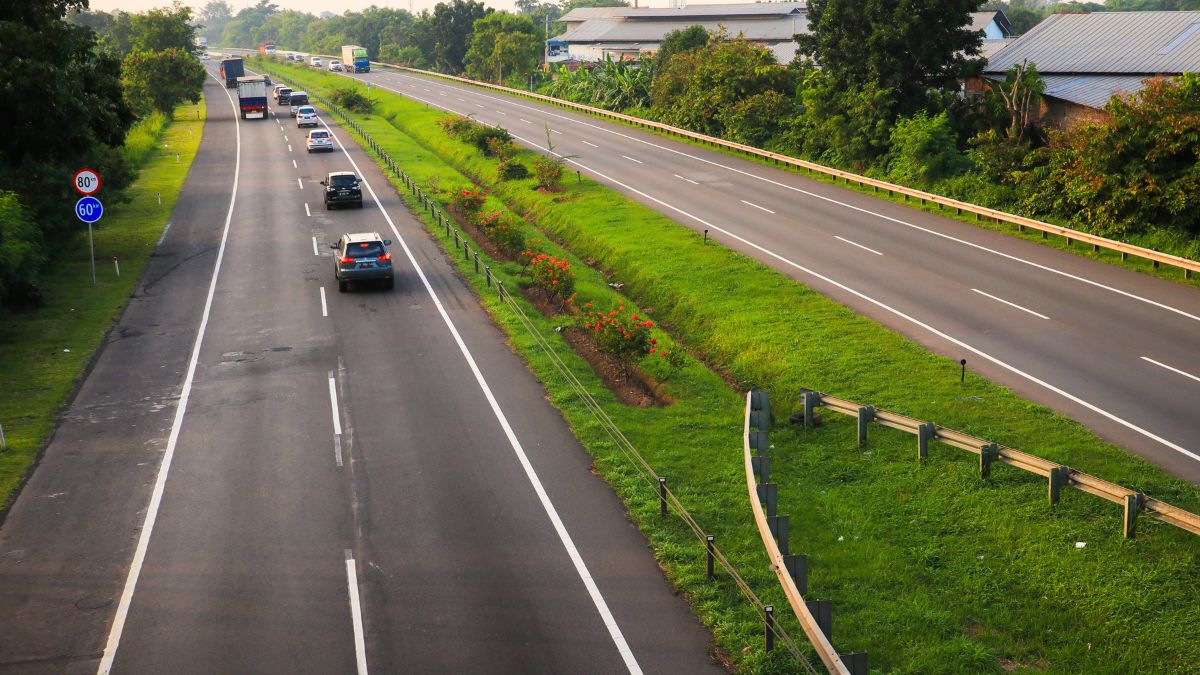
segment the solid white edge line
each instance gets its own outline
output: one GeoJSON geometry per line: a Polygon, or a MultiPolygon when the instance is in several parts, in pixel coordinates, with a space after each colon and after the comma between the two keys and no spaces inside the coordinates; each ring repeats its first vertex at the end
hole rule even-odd
{"type": "Polygon", "coordinates": [[[990,294],[975,288],[970,289],[976,293],[982,295],[991,299],[1045,320],[1049,320],[1049,317],[1014,303],[990,294]]]}
{"type": "Polygon", "coordinates": [[[159,239],[156,244],[156,247],[162,245],[173,222],[168,221],[159,239]]]}
{"type": "Polygon", "coordinates": [[[352,618],[357,671],[358,675],[368,675],[365,647],[365,640],[355,561],[348,549],[346,555],[346,566],[348,585],[348,595],[352,618]]]}
{"type": "Polygon", "coordinates": [[[322,316],[327,318],[328,314],[326,296],[325,289],[322,285],[319,289],[322,316]]]}
{"type": "Polygon", "coordinates": [[[645,163],[640,160],[630,157],[626,155],[621,155],[621,157],[639,164],[645,163]]]}
{"type": "MultiPolygon", "coordinates": [[[[813,192],[678,150],[579,119],[519,103],[510,97],[495,96],[469,89],[464,89],[487,99],[504,101],[516,107],[526,109],[624,138],[739,174],[872,216],[944,239],[1061,276],[1175,313],[1200,322],[1200,316],[1099,282],[1057,269],[928,228],[813,192]]],[[[408,75],[397,73],[401,77],[413,77],[408,75]]],[[[408,95],[395,90],[390,90],[403,95],[408,95]]]]}
{"type": "MultiPolygon", "coordinates": [[[[551,501],[521,444],[467,346],[412,251],[369,184],[363,182],[394,234],[396,239],[433,302],[468,365],[537,495],[559,538],[574,566],[627,668],[632,675],[641,675],[642,671],[587,566],[551,501]]],[[[359,176],[364,174],[339,139],[338,143],[359,176]]]]}
{"type": "Polygon", "coordinates": [[[1146,356],[1142,356],[1141,359],[1191,379],[1200,382],[1200,377],[1160,362],[1146,356]]]}
{"type": "MultiPolygon", "coordinates": [[[[308,203],[305,203],[306,216],[311,217],[311,211],[308,203]]],[[[314,249],[315,247],[315,236],[314,238],[314,249]]]]}
{"type": "MultiPolygon", "coordinates": [[[[566,159],[567,162],[665,207],[716,231],[720,232],[793,268],[836,287],[882,309],[982,358],[1014,374],[1038,385],[1116,423],[1159,443],[1196,461],[1200,461],[1200,455],[1151,432],[1058,387],[1038,378],[928,324],[891,306],[818,272],[793,261],[743,237],[650,195],[636,188],[588,167],[575,159],[566,159]]],[[[514,135],[513,137],[543,151],[550,151],[527,139],[514,135]]]]}
{"type": "MultiPolygon", "coordinates": [[[[165,450],[146,511],[133,557],[97,673],[101,675],[106,675],[111,672],[151,537],[156,521],[189,399],[200,352],[210,315],[234,211],[240,175],[240,121],[234,116],[236,136],[235,165],[232,191],[221,239],[200,322],[165,450]]],[[[209,75],[221,85],[235,113],[239,110],[228,89],[224,89],[224,84],[210,70],[209,75]]]]}
{"type": "Polygon", "coordinates": [[[336,381],[331,371],[328,377],[328,382],[334,433],[336,435],[341,435],[342,431],[340,420],[340,416],[336,391],[336,381]]]}
{"type": "Polygon", "coordinates": [[[837,235],[835,235],[835,238],[845,243],[852,245],[869,252],[880,256],[884,255],[880,252],[853,241],[837,235]]]}
{"type": "Polygon", "coordinates": [[[775,211],[766,208],[743,199],[740,200],[744,204],[763,211],[773,215],[775,214],[775,211]]]}

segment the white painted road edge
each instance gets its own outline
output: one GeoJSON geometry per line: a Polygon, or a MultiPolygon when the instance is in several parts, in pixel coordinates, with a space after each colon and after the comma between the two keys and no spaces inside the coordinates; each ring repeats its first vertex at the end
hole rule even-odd
{"type": "MultiPolygon", "coordinates": [[[[396,237],[396,241],[403,249],[407,258],[424,286],[473,374],[493,413],[503,430],[556,532],[631,675],[641,675],[642,671],[583,559],[550,499],[516,435],[503,412],[472,355],[407,243],[369,184],[362,181],[396,237]]],[[[339,145],[359,176],[364,175],[339,139],[339,145]]]]}
{"type": "MultiPolygon", "coordinates": [[[[231,196],[221,240],[213,270],[203,312],[166,447],[146,512],[132,561],[98,670],[98,675],[106,675],[111,672],[133,596],[147,552],[149,543],[155,524],[188,403],[200,352],[214,297],[235,205],[240,174],[240,157],[241,153],[240,122],[235,115],[236,144],[235,167],[231,196]]],[[[224,83],[218,79],[235,113],[239,110],[228,89],[224,89],[224,83]]]]}
{"type": "Polygon", "coordinates": [[[355,561],[350,550],[345,551],[346,558],[345,562],[347,572],[349,601],[352,617],[357,671],[358,675],[368,675],[365,647],[365,640],[355,561]]]}

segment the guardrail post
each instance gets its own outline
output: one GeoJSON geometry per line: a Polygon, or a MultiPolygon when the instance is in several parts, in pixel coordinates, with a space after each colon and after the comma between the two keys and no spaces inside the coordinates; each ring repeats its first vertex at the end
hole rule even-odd
{"type": "Polygon", "coordinates": [[[928,457],[928,447],[930,440],[932,440],[936,434],[936,425],[931,422],[921,423],[917,430],[918,444],[918,458],[919,462],[925,461],[928,457]]]}
{"type": "Polygon", "coordinates": [[[706,535],[706,566],[707,578],[711,580],[715,578],[714,569],[715,556],[714,535],[706,535]]]}
{"type": "Polygon", "coordinates": [[[847,653],[840,655],[843,663],[847,668],[851,675],[869,675],[868,656],[866,652],[847,653]]]}
{"type": "Polygon", "coordinates": [[[778,488],[777,484],[771,483],[763,483],[756,486],[757,495],[760,502],[765,505],[767,518],[774,518],[777,514],[777,502],[778,488]]]}
{"type": "Polygon", "coordinates": [[[781,555],[789,555],[789,544],[790,524],[789,515],[767,517],[769,527],[776,539],[781,555]]]}
{"type": "Polygon", "coordinates": [[[474,270],[476,274],[478,274],[480,265],[479,260],[478,251],[473,253],[474,266],[474,270]]]}
{"type": "Polygon", "coordinates": [[[857,427],[858,445],[860,447],[864,446],[867,441],[867,424],[874,419],[874,408],[871,406],[863,406],[858,409],[858,423],[857,427]]]}
{"type": "Polygon", "coordinates": [[[980,451],[980,477],[985,478],[990,476],[991,466],[994,461],[999,457],[999,448],[994,442],[981,446],[980,451]]]}
{"type": "Polygon", "coordinates": [[[803,391],[802,397],[804,422],[805,428],[813,428],[818,420],[814,414],[814,409],[820,405],[820,393],[813,391],[803,391]]]}
{"type": "Polygon", "coordinates": [[[467,245],[467,240],[464,234],[463,239],[464,246],[463,247],[464,261],[469,261],[469,257],[470,251],[469,247],[467,245]]]}
{"type": "Polygon", "coordinates": [[[751,392],[751,410],[765,410],[769,411],[770,407],[768,394],[765,391],[755,388],[751,392]]]}
{"type": "Polygon", "coordinates": [[[485,265],[485,278],[487,286],[490,288],[492,284],[492,280],[491,275],[490,266],[485,265]]]}
{"type": "Polygon", "coordinates": [[[828,640],[832,641],[832,600],[824,599],[826,600],[807,600],[805,603],[816,622],[828,640]]]}
{"type": "Polygon", "coordinates": [[[750,425],[761,431],[766,431],[769,427],[769,411],[763,410],[752,410],[750,413],[750,425]]]}
{"type": "Polygon", "coordinates": [[[760,456],[758,455],[751,457],[752,467],[753,471],[758,475],[761,483],[768,483],[770,479],[770,457],[764,454],[760,456]]]}
{"type": "Polygon", "coordinates": [[[808,591],[807,580],[808,582],[808,559],[806,555],[802,554],[791,554],[783,556],[785,565],[797,587],[798,593],[802,596],[806,595],[808,591]]]}
{"type": "Polygon", "coordinates": [[[1059,503],[1061,494],[1061,488],[1066,484],[1069,473],[1069,469],[1065,466],[1051,467],[1048,478],[1048,498],[1051,505],[1059,503]]]}
{"type": "Polygon", "coordinates": [[[1137,515],[1144,508],[1146,496],[1141,492],[1126,495],[1124,501],[1123,536],[1130,539],[1135,538],[1137,521],[1137,515]]]}
{"type": "Polygon", "coordinates": [[[765,642],[765,649],[769,652],[773,650],[774,646],[774,609],[772,605],[765,605],[764,610],[765,642]]]}
{"type": "Polygon", "coordinates": [[[667,515],[667,493],[666,478],[662,477],[658,477],[659,487],[659,494],[660,516],[665,518],[667,515]]]}
{"type": "Polygon", "coordinates": [[[504,300],[505,292],[503,280],[497,279],[498,296],[500,300],[504,300]]]}

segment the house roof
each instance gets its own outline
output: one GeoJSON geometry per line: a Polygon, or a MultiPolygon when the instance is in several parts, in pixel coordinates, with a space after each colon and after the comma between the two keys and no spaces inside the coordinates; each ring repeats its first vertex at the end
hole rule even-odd
{"type": "MultiPolygon", "coordinates": [[[[1047,75],[1042,77],[1045,86],[1044,95],[1099,109],[1103,108],[1114,95],[1136,93],[1145,87],[1145,81],[1151,76],[1143,75],[1047,75]]],[[[1003,80],[1004,74],[993,73],[986,76],[993,80],[1003,80]]]]}
{"type": "Polygon", "coordinates": [[[971,29],[974,31],[983,31],[994,21],[1006,36],[1011,33],[1011,27],[1005,14],[1000,11],[981,11],[971,13],[972,22],[971,29]]]}
{"type": "Polygon", "coordinates": [[[616,15],[631,19],[669,20],[684,18],[750,17],[754,16],[767,17],[804,13],[806,2],[759,2],[753,3],[710,4],[688,6],[681,8],[620,8],[616,15]]]}
{"type": "Polygon", "coordinates": [[[989,61],[999,52],[1010,45],[1017,38],[1006,38],[1004,39],[985,39],[981,41],[981,47],[980,56],[989,61]]]}
{"type": "Polygon", "coordinates": [[[614,16],[618,12],[628,8],[622,7],[585,7],[583,8],[576,8],[559,18],[558,21],[570,23],[571,22],[579,22],[597,18],[605,18],[614,16]]]}
{"type": "Polygon", "coordinates": [[[1058,74],[1099,75],[1172,74],[1200,71],[1200,11],[1139,11],[1135,12],[1102,12],[1087,14],[1053,14],[989,59],[985,72],[1003,72],[1014,65],[1027,61],[1035,65],[1042,75],[1058,74]]]}
{"type": "Polygon", "coordinates": [[[753,41],[791,41],[794,34],[808,32],[806,18],[801,15],[796,17],[789,16],[772,19],[701,20],[685,19],[669,21],[661,20],[646,22],[611,19],[593,19],[555,38],[559,42],[577,43],[614,42],[661,42],[668,33],[698,24],[713,32],[723,27],[732,38],[741,35],[746,39],[753,41]]]}

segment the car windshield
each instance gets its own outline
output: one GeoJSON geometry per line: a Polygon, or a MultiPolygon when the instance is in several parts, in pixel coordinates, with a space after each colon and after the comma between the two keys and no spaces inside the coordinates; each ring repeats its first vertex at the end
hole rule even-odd
{"type": "Polygon", "coordinates": [[[357,183],[357,178],[353,175],[335,175],[330,178],[330,185],[333,187],[354,187],[357,183]]]}
{"type": "Polygon", "coordinates": [[[371,242],[363,242],[351,243],[347,245],[346,252],[347,257],[354,258],[376,258],[385,253],[385,249],[382,243],[377,241],[371,242]]]}

